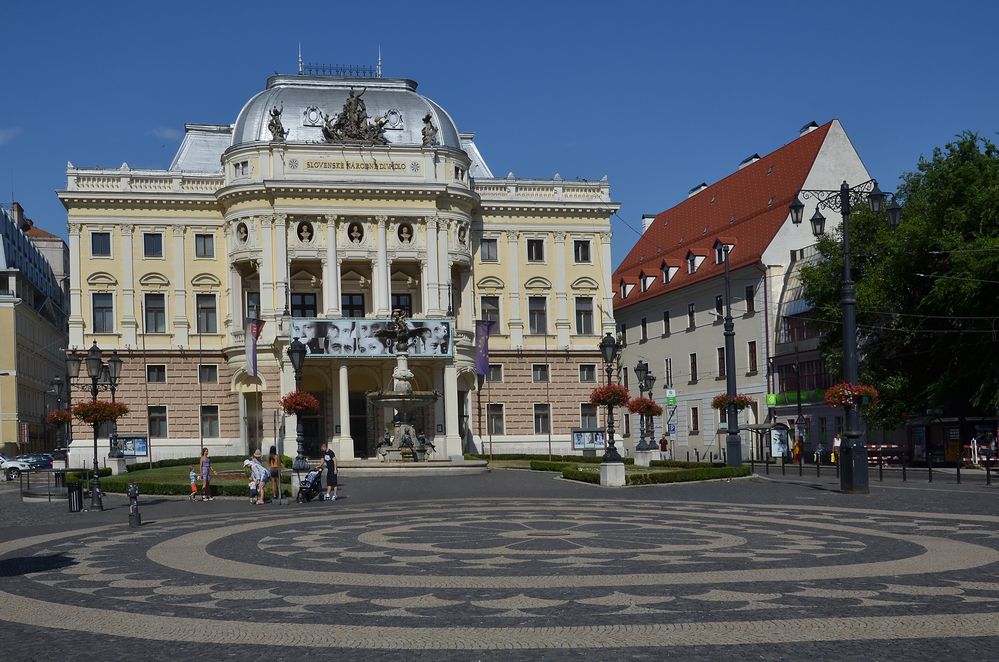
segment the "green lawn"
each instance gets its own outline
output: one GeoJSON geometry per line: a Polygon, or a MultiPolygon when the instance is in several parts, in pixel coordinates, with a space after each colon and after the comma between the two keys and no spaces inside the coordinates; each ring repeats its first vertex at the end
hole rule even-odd
{"type": "MultiPolygon", "coordinates": [[[[102,478],[102,486],[106,492],[124,492],[127,484],[132,481],[138,484],[141,494],[186,494],[190,493],[189,466],[183,465],[134,470],[122,475],[102,478]]],[[[218,475],[210,481],[212,493],[216,495],[243,496],[248,494],[249,477],[241,461],[212,463],[218,475]]],[[[290,496],[291,469],[284,469],[281,477],[282,491],[286,496],[290,496]]],[[[270,495],[270,480],[266,491],[270,495]]],[[[198,486],[199,492],[201,488],[199,475],[198,486]]]]}

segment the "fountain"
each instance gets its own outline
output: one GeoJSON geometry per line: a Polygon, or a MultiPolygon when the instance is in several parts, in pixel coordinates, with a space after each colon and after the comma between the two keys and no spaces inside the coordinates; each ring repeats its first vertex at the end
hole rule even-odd
{"type": "Polygon", "coordinates": [[[414,426],[414,414],[434,403],[441,395],[435,391],[418,391],[413,389],[414,374],[408,369],[409,346],[411,340],[422,334],[422,330],[408,326],[401,311],[393,311],[393,320],[390,325],[376,332],[377,336],[392,343],[395,349],[396,365],[392,373],[393,387],[391,391],[380,389],[366,393],[367,400],[376,406],[393,407],[397,413],[393,418],[391,431],[386,429],[383,438],[375,449],[382,461],[424,461],[437,450],[422,431],[414,426]]]}

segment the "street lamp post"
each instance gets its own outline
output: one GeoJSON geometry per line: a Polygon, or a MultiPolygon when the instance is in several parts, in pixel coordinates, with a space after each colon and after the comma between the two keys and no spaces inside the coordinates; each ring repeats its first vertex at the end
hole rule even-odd
{"type": "MultiPolygon", "coordinates": [[[[57,410],[63,410],[63,378],[59,376],[54,376],[51,381],[50,384],[56,396],[57,401],[56,406],[57,410]]],[[[56,444],[57,448],[61,449],[65,447],[65,423],[58,423],[56,429],[56,444]]]]}
{"type": "Polygon", "coordinates": [[[738,429],[738,409],[734,401],[737,391],[735,368],[735,341],[734,322],[732,317],[731,296],[731,283],[729,261],[729,246],[725,244],[723,248],[724,264],[724,281],[726,312],[723,325],[724,333],[726,384],[727,403],[726,414],[727,429],[726,444],[726,465],[732,467],[738,467],[742,465],[742,444],[738,429]]]}
{"type": "MultiPolygon", "coordinates": [[[[844,180],[839,190],[801,190],[790,206],[792,221],[796,226],[802,222],[804,205],[801,199],[816,199],[816,209],[810,220],[814,236],[818,237],[824,234],[825,218],[819,210],[823,208],[841,212],[844,264],[841,300],[843,315],[843,376],[846,383],[857,384],[859,377],[856,317],[856,296],[851,271],[851,257],[849,233],[849,221],[852,205],[869,203],[871,211],[876,214],[886,211],[890,227],[897,227],[901,217],[902,208],[894,194],[887,194],[880,191],[876,181],[872,179],[851,188],[844,180]],[[890,195],[892,203],[885,209],[885,200],[890,195]]],[[[866,447],[861,441],[859,414],[856,404],[851,403],[845,407],[845,440],[841,448],[840,471],[841,491],[845,493],[869,493],[869,482],[866,447]]]]}
{"type": "MultiPolygon", "coordinates": [[[[641,414],[639,420],[640,426],[639,441],[635,449],[637,451],[654,450],[654,431],[652,428],[652,417],[641,414]]],[[[645,392],[649,392],[649,397],[652,398],[653,387],[656,379],[654,375],[650,373],[648,365],[645,361],[639,361],[634,369],[640,392],[640,397],[643,397],[645,392]]]]}
{"type": "MultiPolygon", "coordinates": [[[[292,340],[287,350],[287,354],[294,370],[296,390],[300,389],[302,370],[306,353],[306,347],[297,337],[292,340]]],[[[309,470],[309,464],[304,455],[304,429],[302,420],[300,414],[296,414],[296,457],[293,463],[293,469],[297,472],[309,470]]]]}
{"type": "MultiPolygon", "coordinates": [[[[604,362],[608,387],[612,383],[613,363],[622,346],[615,339],[609,331],[598,345],[604,362]]],[[[608,446],[603,456],[603,463],[621,463],[622,459],[615,446],[614,431],[613,405],[607,404],[607,440],[608,446]]]]}

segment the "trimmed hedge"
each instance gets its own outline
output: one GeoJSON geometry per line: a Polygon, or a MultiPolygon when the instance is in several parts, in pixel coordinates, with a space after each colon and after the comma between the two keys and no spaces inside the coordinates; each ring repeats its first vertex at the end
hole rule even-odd
{"type": "Polygon", "coordinates": [[[530,461],[530,469],[536,471],[540,471],[561,472],[566,468],[575,464],[576,463],[535,460],[530,461]]]}
{"type": "MultiPolygon", "coordinates": [[[[181,483],[152,482],[138,481],[140,496],[159,495],[190,495],[190,485],[181,483]]],[[[209,487],[210,493],[214,496],[231,496],[248,497],[248,485],[244,482],[239,483],[212,483],[209,487]]],[[[134,482],[124,476],[119,475],[101,481],[102,491],[110,493],[124,493],[129,482],[134,482]]],[[[287,497],[291,497],[291,489],[285,487],[283,480],[281,492],[287,497]]],[[[199,494],[201,494],[201,489],[199,485],[199,494]]]]}
{"type": "MultiPolygon", "coordinates": [[[[550,460],[548,454],[494,454],[491,459],[498,460],[527,460],[549,462],[589,463],[600,464],[603,460],[602,456],[560,455],[552,455],[550,460]]],[[[488,460],[490,456],[482,454],[465,454],[464,458],[470,460],[488,460]]],[[[621,458],[624,464],[634,465],[634,458],[621,458]]]]}
{"type": "Polygon", "coordinates": [[[586,471],[582,471],[571,466],[562,469],[562,477],[566,479],[596,484],[600,484],[600,475],[598,472],[586,471]]]}
{"type": "Polygon", "coordinates": [[[726,464],[719,462],[714,463],[710,462],[689,462],[673,460],[653,460],[648,464],[651,466],[661,467],[682,468],[686,469],[699,468],[722,467],[726,464]]]}
{"type": "Polygon", "coordinates": [[[640,485],[683,482],[708,480],[747,476],[751,474],[751,468],[743,465],[742,467],[702,467],[670,472],[635,473],[626,475],[626,485],[640,485]]]}
{"type": "MultiPolygon", "coordinates": [[[[81,475],[86,480],[90,480],[93,474],[92,470],[88,470],[84,471],[70,471],[65,474],[65,483],[77,482],[81,479],[81,475]]],[[[108,467],[98,469],[98,476],[102,478],[112,475],[112,469],[108,467]]]]}
{"type": "MultiPolygon", "coordinates": [[[[125,468],[129,472],[154,468],[181,466],[188,466],[192,465],[199,466],[200,461],[200,457],[178,458],[174,458],[157,461],[152,463],[144,462],[129,465],[125,468]]],[[[235,455],[231,456],[211,456],[212,463],[238,462],[247,459],[247,455],[235,455]]],[[[283,467],[290,469],[293,465],[293,461],[291,457],[282,454],[281,460],[283,467]]]]}

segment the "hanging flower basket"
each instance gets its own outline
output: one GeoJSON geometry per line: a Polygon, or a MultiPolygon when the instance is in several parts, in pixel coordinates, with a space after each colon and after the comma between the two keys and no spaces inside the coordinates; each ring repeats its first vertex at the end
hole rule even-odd
{"type": "Polygon", "coordinates": [[[632,413],[647,416],[658,416],[663,414],[663,407],[648,397],[639,397],[631,399],[628,403],[628,410],[632,413]]]}
{"type": "Polygon", "coordinates": [[[850,384],[843,382],[826,389],[824,398],[827,404],[832,407],[846,407],[856,405],[867,405],[874,404],[879,400],[880,394],[873,386],[859,384],[850,384]]]}
{"type": "Polygon", "coordinates": [[[298,390],[289,393],[281,398],[280,405],[285,414],[290,415],[315,414],[319,412],[320,406],[318,401],[312,394],[305,391],[298,390]]]}
{"type": "Polygon", "coordinates": [[[620,384],[610,384],[593,389],[590,395],[590,404],[597,406],[623,406],[629,401],[629,390],[620,384]]]}
{"type": "Polygon", "coordinates": [[[740,411],[750,406],[754,400],[751,397],[743,394],[737,394],[730,399],[727,394],[722,393],[713,398],[711,404],[712,408],[718,410],[727,409],[730,403],[734,404],[736,408],[740,411]]]}
{"type": "Polygon", "coordinates": [[[123,403],[98,400],[80,402],[74,405],[72,409],[73,416],[83,422],[92,425],[116,421],[128,414],[128,407],[123,403]]]}
{"type": "Polygon", "coordinates": [[[59,409],[50,411],[46,418],[47,422],[52,425],[59,425],[71,423],[73,415],[70,411],[63,409],[59,409]]]}

